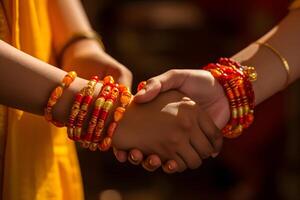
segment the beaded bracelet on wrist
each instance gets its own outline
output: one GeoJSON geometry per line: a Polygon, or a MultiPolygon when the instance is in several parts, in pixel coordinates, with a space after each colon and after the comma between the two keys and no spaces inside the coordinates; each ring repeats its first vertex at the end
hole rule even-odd
{"type": "Polygon", "coordinates": [[[77,76],[76,72],[72,71],[65,75],[60,85],[55,88],[52,92],[50,96],[45,109],[44,108],[44,113],[45,119],[53,124],[58,127],[62,127],[66,124],[59,122],[53,120],[52,111],[54,106],[57,102],[60,97],[62,96],[64,89],[68,88],[73,81],[74,81],[77,76]]]}
{"type": "Polygon", "coordinates": [[[231,116],[230,120],[227,124],[222,130],[224,137],[231,138],[237,137],[242,134],[243,130],[251,125],[254,119],[253,113],[254,113],[255,100],[254,93],[252,86],[252,82],[256,80],[257,75],[254,68],[252,67],[243,66],[237,62],[227,58],[221,58],[218,63],[214,64],[210,64],[202,68],[211,72],[211,73],[220,83],[222,85],[230,104],[231,112],[231,116]]]}

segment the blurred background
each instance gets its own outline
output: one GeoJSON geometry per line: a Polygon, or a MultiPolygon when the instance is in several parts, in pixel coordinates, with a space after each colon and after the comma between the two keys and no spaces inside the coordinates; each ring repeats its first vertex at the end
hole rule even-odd
{"type": "MultiPolygon", "coordinates": [[[[235,140],[226,140],[221,155],[216,159],[206,160],[201,168],[194,170],[189,170],[181,174],[167,175],[160,170],[153,173],[146,172],[141,167],[118,163],[114,158],[112,152],[107,154],[93,153],[84,150],[78,149],[85,191],[86,200],[174,200],[222,199],[226,200],[271,199],[300,199],[300,132],[299,83],[296,83],[283,93],[278,94],[257,107],[255,124],[242,136],[235,140]]],[[[198,68],[209,62],[213,62],[221,56],[231,56],[264,34],[280,21],[287,14],[290,1],[286,0],[218,0],[214,1],[206,0],[167,0],[163,1],[147,0],[82,0],[83,4],[87,12],[94,29],[102,35],[106,49],[109,53],[133,72],[135,89],[138,82],[162,73],[171,68],[198,68]]]]}

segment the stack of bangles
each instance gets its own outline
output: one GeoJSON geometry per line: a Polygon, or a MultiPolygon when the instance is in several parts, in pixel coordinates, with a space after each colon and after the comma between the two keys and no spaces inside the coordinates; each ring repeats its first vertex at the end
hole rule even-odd
{"type": "Polygon", "coordinates": [[[80,142],[82,147],[87,148],[93,151],[97,150],[106,151],[110,149],[112,142],[112,138],[119,122],[122,118],[127,108],[131,101],[133,96],[128,88],[120,84],[116,84],[112,76],[106,76],[101,82],[97,76],[93,76],[87,84],[87,86],[83,88],[75,95],[74,102],[72,106],[67,124],[58,123],[52,120],[52,109],[63,92],[63,89],[70,85],[76,77],[76,72],[69,72],[64,78],[61,85],[55,88],[51,94],[45,109],[45,118],[50,122],[59,127],[67,126],[68,137],[72,140],[80,142]],[[101,84],[102,87],[94,102],[93,99],[94,94],[97,83],[101,84]],[[85,133],[83,127],[87,119],[88,126],[85,133]],[[92,112],[90,117],[87,115],[91,107],[92,112]],[[112,121],[108,121],[110,113],[112,116],[112,121]],[[111,111],[115,108],[115,111],[111,111]]]}
{"type": "Polygon", "coordinates": [[[229,121],[226,126],[222,130],[223,136],[227,138],[235,138],[242,134],[243,130],[249,127],[252,123],[254,119],[254,115],[255,99],[253,88],[251,83],[257,79],[257,74],[254,67],[243,66],[239,63],[230,59],[226,58],[220,58],[218,63],[212,63],[207,65],[202,69],[209,71],[219,82],[222,86],[224,90],[229,101],[231,112],[231,117],[229,121]]]}

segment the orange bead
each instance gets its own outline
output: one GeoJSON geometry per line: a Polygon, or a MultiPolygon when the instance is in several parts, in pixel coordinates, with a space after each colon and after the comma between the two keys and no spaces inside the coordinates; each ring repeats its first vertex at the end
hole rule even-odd
{"type": "Polygon", "coordinates": [[[106,151],[110,149],[108,148],[110,148],[112,143],[112,139],[109,137],[105,137],[107,138],[104,138],[102,142],[98,145],[98,148],[102,151],[106,151]]]}
{"type": "Polygon", "coordinates": [[[121,93],[127,90],[128,92],[129,90],[129,88],[122,84],[119,84],[119,87],[118,87],[121,93]]]}
{"type": "Polygon", "coordinates": [[[66,85],[64,86],[67,87],[72,83],[74,79],[73,78],[69,76],[65,76],[62,82],[66,85]]]}
{"type": "Polygon", "coordinates": [[[130,102],[132,98],[132,94],[128,91],[124,91],[126,92],[123,92],[120,98],[120,101],[123,107],[126,107],[130,102]]]}
{"type": "Polygon", "coordinates": [[[112,76],[106,76],[103,80],[103,81],[105,85],[108,84],[113,84],[114,82],[114,80],[112,76]]]}
{"type": "Polygon", "coordinates": [[[137,91],[139,91],[145,88],[147,82],[145,81],[143,81],[138,84],[138,88],[137,91]]]}
{"type": "Polygon", "coordinates": [[[63,92],[63,88],[60,86],[59,86],[55,88],[51,95],[51,99],[55,99],[56,100],[61,96],[63,92]]]}
{"type": "Polygon", "coordinates": [[[118,122],[119,121],[121,120],[124,114],[125,110],[125,108],[121,107],[117,107],[114,113],[114,121],[118,122]]]}
{"type": "Polygon", "coordinates": [[[109,137],[112,137],[114,133],[117,126],[117,123],[116,122],[112,122],[109,126],[107,133],[108,138],[109,137]]]}

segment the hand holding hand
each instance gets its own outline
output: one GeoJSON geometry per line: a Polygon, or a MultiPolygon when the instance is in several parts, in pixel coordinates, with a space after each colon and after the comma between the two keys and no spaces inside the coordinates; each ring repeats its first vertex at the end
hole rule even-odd
{"type": "MultiPolygon", "coordinates": [[[[167,172],[184,171],[187,167],[194,169],[201,165],[202,159],[210,157],[213,154],[219,152],[221,145],[221,134],[213,122],[205,112],[192,100],[175,91],[171,91],[160,95],[154,100],[146,104],[132,104],[127,110],[115,133],[113,140],[113,145],[119,149],[127,149],[136,148],[142,150],[143,153],[149,155],[157,154],[163,162],[167,161],[163,168],[167,172]],[[218,141],[217,146],[210,141],[218,141]]],[[[151,160],[147,160],[144,164],[144,167],[148,168],[148,165],[152,165],[151,160]]]]}

